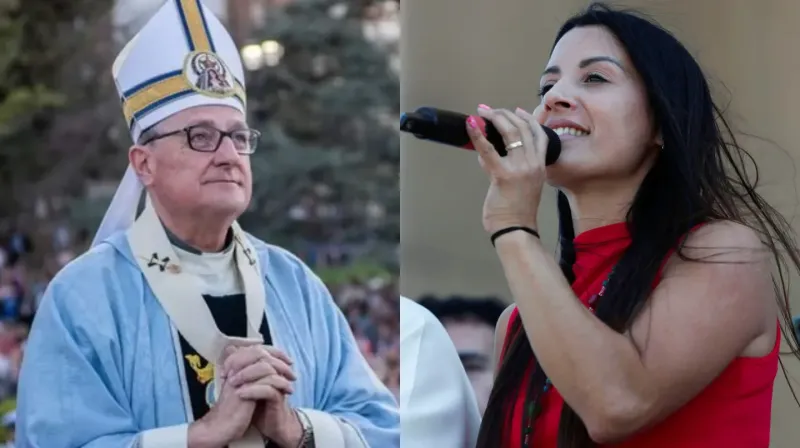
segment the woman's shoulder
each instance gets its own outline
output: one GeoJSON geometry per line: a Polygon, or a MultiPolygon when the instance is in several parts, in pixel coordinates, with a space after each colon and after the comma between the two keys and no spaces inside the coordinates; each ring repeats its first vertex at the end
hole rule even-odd
{"type": "Polygon", "coordinates": [[[684,306],[696,315],[716,315],[715,320],[733,328],[740,334],[748,333],[747,328],[752,330],[752,339],[743,356],[760,356],[770,352],[773,348],[778,314],[774,293],[772,252],[762,239],[759,231],[745,224],[728,220],[717,220],[698,227],[687,235],[678,252],[672,256],[664,267],[660,286],[662,299],[674,302],[670,307],[674,310],[684,306]],[[731,311],[731,316],[721,310],[731,311]],[[728,324],[735,321],[736,325],[728,324]]]}
{"type": "Polygon", "coordinates": [[[507,332],[513,317],[518,312],[515,304],[511,304],[502,312],[496,325],[495,332],[494,363],[495,367],[497,368],[501,359],[506,342],[507,332]]]}
{"type": "Polygon", "coordinates": [[[694,261],[701,260],[721,262],[766,262],[770,252],[755,229],[745,224],[729,220],[715,220],[694,227],[685,237],[680,247],[681,257],[672,257],[685,261],[694,261]]]}
{"type": "Polygon", "coordinates": [[[666,278],[692,271],[700,276],[713,275],[718,282],[727,277],[739,277],[743,275],[751,282],[771,280],[771,252],[756,230],[745,224],[728,220],[715,220],[693,227],[684,237],[676,249],[670,252],[663,262],[658,278],[657,284],[666,278]]]}
{"type": "Polygon", "coordinates": [[[687,235],[687,243],[693,241],[697,242],[700,241],[707,244],[723,246],[728,247],[733,243],[741,247],[760,248],[764,246],[757,231],[751,227],[743,223],[730,220],[714,220],[694,227],[687,235]]]}
{"type": "Polygon", "coordinates": [[[511,305],[507,306],[498,319],[496,326],[496,335],[500,334],[501,331],[504,337],[511,321],[512,316],[518,312],[516,305],[512,303],[511,305]]]}

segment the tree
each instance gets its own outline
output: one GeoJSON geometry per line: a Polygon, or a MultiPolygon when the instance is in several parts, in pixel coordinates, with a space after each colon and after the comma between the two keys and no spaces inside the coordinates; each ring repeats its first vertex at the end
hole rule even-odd
{"type": "Polygon", "coordinates": [[[30,231],[36,231],[30,219],[36,199],[81,194],[84,182],[75,182],[88,176],[97,176],[107,169],[110,161],[118,158],[118,145],[111,137],[110,130],[118,125],[118,104],[109,72],[111,54],[114,50],[111,16],[114,0],[0,0],[0,176],[3,193],[0,203],[0,216],[17,222],[4,222],[5,226],[24,226],[30,231]]]}
{"type": "Polygon", "coordinates": [[[307,244],[325,245],[331,243],[352,248],[355,257],[362,253],[394,266],[399,238],[399,141],[397,127],[399,112],[399,84],[397,75],[390,69],[390,53],[364,38],[364,17],[376,8],[374,3],[361,1],[298,0],[269,15],[264,26],[253,39],[281,52],[280,62],[251,72],[248,81],[248,106],[252,121],[263,133],[259,151],[251,158],[255,182],[252,207],[242,219],[243,225],[266,239],[299,251],[307,244]]]}

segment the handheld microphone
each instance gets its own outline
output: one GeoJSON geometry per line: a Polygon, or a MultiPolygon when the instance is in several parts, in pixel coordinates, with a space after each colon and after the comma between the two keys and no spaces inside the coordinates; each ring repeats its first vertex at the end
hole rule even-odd
{"type": "MultiPolygon", "coordinates": [[[[422,140],[426,140],[470,150],[474,149],[466,129],[466,121],[470,116],[461,113],[429,107],[421,107],[413,112],[403,113],[400,120],[400,130],[409,133],[422,140]]],[[[493,124],[478,116],[473,115],[487,139],[493,146],[498,154],[502,157],[507,155],[506,144],[493,124]]],[[[556,162],[561,152],[561,141],[557,134],[549,128],[542,126],[548,138],[548,144],[546,152],[546,165],[551,165],[556,162]]]]}

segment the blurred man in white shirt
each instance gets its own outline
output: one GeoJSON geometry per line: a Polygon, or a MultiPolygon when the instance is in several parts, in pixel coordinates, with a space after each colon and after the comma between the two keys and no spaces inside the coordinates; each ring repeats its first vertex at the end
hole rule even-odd
{"type": "Polygon", "coordinates": [[[495,328],[500,317],[507,305],[496,297],[475,297],[453,296],[442,298],[430,296],[421,298],[416,302],[428,310],[442,323],[454,345],[474,390],[480,414],[483,415],[493,386],[495,366],[493,361],[495,344],[495,328]]]}
{"type": "Polygon", "coordinates": [[[431,312],[409,299],[401,297],[400,302],[401,319],[400,326],[400,350],[401,356],[400,369],[401,448],[433,447],[440,448],[475,448],[480,424],[479,411],[473,390],[454,345],[442,325],[431,312]]]}

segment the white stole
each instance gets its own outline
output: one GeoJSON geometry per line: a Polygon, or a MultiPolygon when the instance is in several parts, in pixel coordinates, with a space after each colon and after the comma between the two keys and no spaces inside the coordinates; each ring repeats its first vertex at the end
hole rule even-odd
{"type": "MultiPolygon", "coordinates": [[[[224,379],[220,378],[218,367],[224,362],[223,351],[228,345],[244,346],[264,343],[259,328],[265,315],[265,290],[256,253],[237,222],[232,224],[235,263],[244,287],[248,328],[246,338],[230,337],[220,331],[202,295],[199,278],[182,270],[181,263],[148,197],[144,211],[127,232],[127,237],[136,260],[154,294],[177,330],[183,337],[201,356],[214,365],[214,399],[218,400],[224,379]]],[[[264,439],[255,427],[251,426],[242,438],[229,444],[229,448],[264,448],[264,439]]]]}

